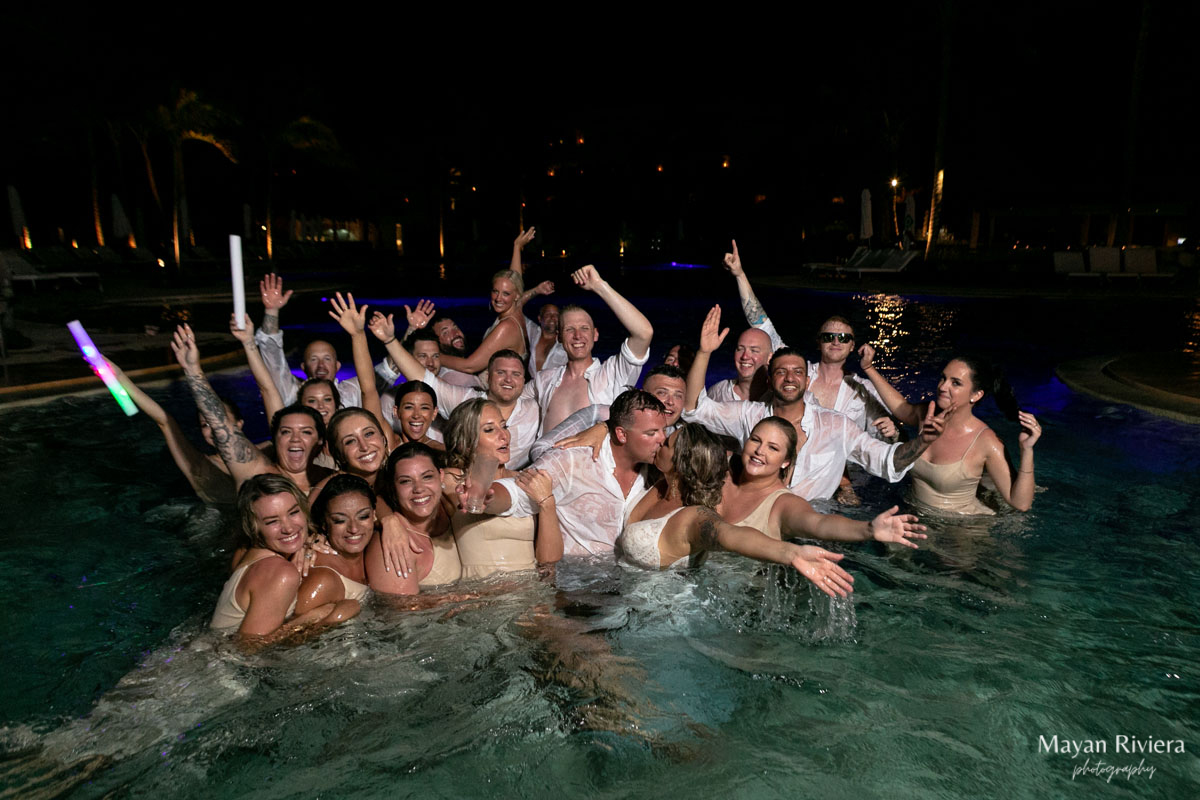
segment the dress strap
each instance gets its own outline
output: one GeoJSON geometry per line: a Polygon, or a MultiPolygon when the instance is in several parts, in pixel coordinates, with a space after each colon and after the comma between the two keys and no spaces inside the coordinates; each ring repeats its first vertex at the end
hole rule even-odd
{"type": "Polygon", "coordinates": [[[983,425],[974,438],[959,460],[961,462],[974,446],[978,439],[986,429],[987,431],[989,426],[983,425]]]}

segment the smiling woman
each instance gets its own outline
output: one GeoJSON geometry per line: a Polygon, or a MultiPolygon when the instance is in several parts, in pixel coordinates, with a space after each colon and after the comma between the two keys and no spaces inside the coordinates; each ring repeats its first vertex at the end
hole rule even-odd
{"type": "Polygon", "coordinates": [[[243,534],[249,539],[251,546],[242,557],[223,589],[210,623],[213,629],[236,629],[243,644],[262,646],[296,634],[313,625],[331,625],[352,617],[360,611],[356,600],[317,605],[295,617],[300,576],[291,559],[302,556],[309,533],[308,507],[304,494],[284,476],[266,474],[256,476],[245,482],[239,492],[237,506],[243,534]]]}

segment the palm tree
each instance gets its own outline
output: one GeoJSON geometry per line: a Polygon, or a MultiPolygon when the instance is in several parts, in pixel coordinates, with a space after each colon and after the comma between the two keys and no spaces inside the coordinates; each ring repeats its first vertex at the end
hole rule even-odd
{"type": "Polygon", "coordinates": [[[273,133],[267,143],[266,243],[268,260],[273,258],[273,210],[276,178],[282,165],[291,155],[302,155],[315,162],[326,165],[339,165],[345,161],[336,137],[331,128],[316,120],[306,116],[302,116],[287,123],[273,133]]]}

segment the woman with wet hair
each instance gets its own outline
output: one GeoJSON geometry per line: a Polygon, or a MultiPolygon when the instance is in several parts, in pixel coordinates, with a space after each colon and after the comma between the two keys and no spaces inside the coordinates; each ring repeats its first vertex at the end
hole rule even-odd
{"type": "Polygon", "coordinates": [[[480,345],[471,353],[461,357],[446,353],[441,354],[441,364],[450,369],[477,375],[485,370],[493,353],[505,349],[515,350],[524,359],[528,352],[524,319],[522,297],[524,290],[523,276],[517,271],[508,269],[499,271],[493,276],[490,298],[490,307],[497,315],[495,322],[486,332],[480,345]]]}
{"type": "MultiPolygon", "coordinates": [[[[1033,449],[1043,430],[1034,415],[1020,409],[1010,385],[986,360],[974,355],[960,355],[951,359],[942,370],[934,402],[939,411],[950,410],[943,433],[917,460],[912,468],[914,500],[937,511],[964,514],[994,514],[993,510],[978,499],[977,492],[984,473],[988,475],[1000,496],[1015,509],[1025,512],[1031,507],[1035,490],[1033,449]],[[1003,442],[975,413],[976,406],[990,394],[1006,417],[1020,424],[1018,439],[1020,459],[1015,470],[1009,461],[1003,442]]],[[[906,423],[919,425],[926,404],[909,403],[873,366],[873,350],[862,355],[862,368],[896,418],[906,423]]]]}
{"type": "Polygon", "coordinates": [[[318,551],[298,592],[297,614],[322,605],[349,600],[361,603],[369,590],[363,554],[375,534],[377,524],[375,510],[376,494],[364,478],[348,474],[339,474],[329,480],[314,503],[312,518],[317,531],[325,536],[332,553],[318,551]]]}
{"type": "Polygon", "coordinates": [[[795,427],[783,417],[768,416],[756,424],[738,458],[732,481],[726,484],[720,511],[724,518],[736,524],[753,528],[772,538],[781,539],[798,536],[835,541],[862,541],[870,539],[916,548],[911,539],[927,538],[914,515],[898,514],[899,506],[894,506],[868,522],[852,520],[840,515],[819,513],[804,499],[788,490],[787,482],[795,461],[798,439],[795,427]]]}
{"type": "Polygon", "coordinates": [[[836,563],[844,557],[815,546],[799,545],[770,538],[754,528],[727,524],[717,513],[728,468],[724,447],[716,436],[697,423],[683,423],[658,450],[654,463],[664,476],[632,510],[616,545],[619,556],[623,561],[642,568],[655,570],[698,566],[709,551],[718,547],[756,559],[791,566],[831,597],[844,596],[853,591],[853,578],[836,563]]]}
{"type": "Polygon", "coordinates": [[[242,535],[251,543],[223,588],[210,624],[213,629],[236,630],[243,643],[259,645],[270,644],[313,625],[332,625],[352,617],[359,612],[359,604],[352,600],[322,603],[294,616],[301,576],[293,560],[303,557],[310,533],[309,510],[306,497],[296,485],[282,475],[260,474],[245,481],[237,494],[237,512],[242,535]]]}
{"type": "Polygon", "coordinates": [[[445,428],[446,454],[445,478],[448,496],[455,500],[477,458],[491,458],[499,464],[494,478],[513,478],[539,510],[532,517],[510,517],[473,514],[457,509],[452,518],[452,527],[463,567],[463,578],[483,578],[498,572],[512,572],[544,568],[560,560],[564,551],[550,478],[545,471],[533,470],[517,473],[505,468],[509,459],[511,438],[503,413],[495,403],[485,398],[474,398],[461,404],[453,411],[445,428]]]}

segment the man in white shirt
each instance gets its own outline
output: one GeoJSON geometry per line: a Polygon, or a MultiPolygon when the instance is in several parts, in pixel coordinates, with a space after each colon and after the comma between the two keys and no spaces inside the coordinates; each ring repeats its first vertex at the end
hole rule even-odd
{"type": "Polygon", "coordinates": [[[520,469],[528,463],[528,452],[536,436],[540,415],[531,384],[526,383],[525,365],[519,354],[511,350],[499,350],[490,357],[486,372],[488,388],[464,387],[447,382],[393,340],[386,345],[390,357],[398,364],[407,380],[424,382],[435,390],[440,417],[448,419],[453,410],[466,401],[478,397],[485,397],[498,405],[511,436],[509,461],[506,466],[511,469],[520,469]]]}
{"type": "MultiPolygon", "coordinates": [[[[279,324],[279,310],[288,303],[294,291],[283,292],[283,280],[272,272],[260,282],[260,292],[264,307],[262,323],[255,335],[255,342],[285,406],[297,403],[299,386],[302,382],[293,374],[288,366],[279,324]]],[[[327,342],[318,340],[309,344],[305,349],[301,366],[308,378],[321,378],[333,381],[340,395],[343,407],[361,407],[361,391],[357,377],[342,381],[336,378],[341,365],[333,346],[327,342]]],[[[385,360],[376,365],[376,374],[384,387],[393,384],[400,374],[385,360]]]]}
{"type": "Polygon", "coordinates": [[[566,352],[559,340],[560,309],[554,303],[546,303],[539,311],[537,323],[529,327],[529,362],[532,374],[544,369],[552,369],[567,364],[566,352]]]}
{"type": "MultiPolygon", "coordinates": [[[[655,456],[665,440],[663,405],[655,398],[642,390],[632,389],[617,396],[611,405],[609,432],[598,459],[594,459],[590,448],[551,449],[533,463],[532,468],[544,470],[551,476],[557,514],[564,540],[564,556],[575,556],[611,553],[628,512],[648,491],[654,479],[648,472],[655,456]]],[[[485,513],[505,516],[530,516],[537,512],[537,506],[510,478],[493,483],[494,493],[485,513]]]]}
{"type": "Polygon", "coordinates": [[[731,403],[717,403],[702,395],[709,357],[729,331],[720,332],[720,306],[715,306],[706,319],[702,330],[700,346],[688,378],[683,420],[700,423],[717,433],[733,436],[744,446],[754,426],[765,417],[774,415],[786,419],[796,427],[800,443],[789,485],[792,492],[808,500],[830,498],[837,489],[847,462],[856,463],[872,474],[894,483],[904,476],[918,457],[941,432],[949,410],[935,417],[932,406],[924,422],[920,436],[909,442],[889,445],[871,437],[846,416],[804,401],[807,382],[807,365],[803,356],[790,348],[782,348],[774,354],[768,367],[773,393],[771,402],[740,401],[731,403]]]}
{"type": "Polygon", "coordinates": [[[593,266],[588,265],[573,273],[575,284],[600,296],[613,312],[629,334],[617,354],[602,363],[591,354],[599,334],[588,311],[569,305],[560,314],[560,339],[567,356],[567,364],[538,372],[535,379],[535,392],[543,414],[538,436],[557,425],[574,412],[591,404],[612,403],[614,398],[628,387],[635,385],[642,367],[648,358],[653,327],[645,316],[601,278],[593,266]]]}

